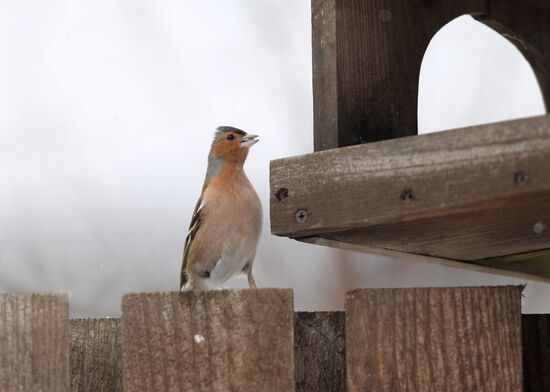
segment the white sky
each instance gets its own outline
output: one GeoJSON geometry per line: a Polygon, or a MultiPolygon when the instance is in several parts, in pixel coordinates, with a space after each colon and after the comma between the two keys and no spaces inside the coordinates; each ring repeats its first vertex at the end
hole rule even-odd
{"type": "MultiPolygon", "coordinates": [[[[233,125],[261,135],[261,141],[254,148],[245,167],[264,204],[265,224],[255,270],[257,282],[264,287],[293,287],[297,309],[333,310],[341,308],[347,288],[506,284],[526,281],[313,246],[268,234],[269,160],[312,151],[312,114],[310,2],[302,0],[164,1],[0,1],[0,292],[69,290],[72,316],[119,315],[121,293],[134,291],[177,290],[181,251],[189,219],[202,183],[211,136],[217,125],[233,125]]],[[[541,97],[532,71],[516,49],[497,34],[466,16],[447,25],[432,41],[422,68],[419,101],[419,127],[430,131],[544,113],[541,97]]],[[[550,312],[549,285],[529,282],[524,304],[524,312],[550,312]]],[[[246,287],[245,280],[234,280],[230,287],[246,287]]]]}

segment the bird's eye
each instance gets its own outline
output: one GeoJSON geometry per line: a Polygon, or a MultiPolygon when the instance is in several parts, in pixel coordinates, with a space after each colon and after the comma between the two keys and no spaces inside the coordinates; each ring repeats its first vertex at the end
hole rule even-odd
{"type": "Polygon", "coordinates": [[[227,137],[227,140],[231,141],[234,140],[234,136],[233,134],[229,134],[227,137]]]}

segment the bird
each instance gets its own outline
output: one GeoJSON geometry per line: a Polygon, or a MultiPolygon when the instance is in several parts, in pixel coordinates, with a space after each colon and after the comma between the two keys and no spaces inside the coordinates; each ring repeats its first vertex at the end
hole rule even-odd
{"type": "Polygon", "coordinates": [[[216,129],[209,153],[207,170],[200,197],[195,207],[185,241],[180,278],[180,290],[209,290],[221,288],[231,277],[245,274],[250,288],[257,288],[252,270],[262,227],[262,206],[257,193],[244,172],[244,165],[251,147],[259,141],[258,135],[249,134],[242,130],[231,126],[221,126],[216,129]]]}

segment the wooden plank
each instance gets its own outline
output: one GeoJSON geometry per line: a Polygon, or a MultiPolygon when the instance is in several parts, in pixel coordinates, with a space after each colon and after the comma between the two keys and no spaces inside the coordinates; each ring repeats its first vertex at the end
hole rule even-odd
{"type": "Polygon", "coordinates": [[[67,295],[61,294],[0,294],[0,346],[2,350],[0,357],[0,390],[8,392],[15,391],[42,391],[61,392],[69,390],[69,308],[67,295]]]}
{"type": "MultiPolygon", "coordinates": [[[[523,278],[531,279],[535,276],[550,280],[550,229],[537,234],[535,229],[538,222],[550,222],[550,209],[539,206],[550,206],[550,195],[545,195],[542,199],[533,194],[532,197],[507,199],[506,203],[496,204],[490,209],[458,214],[450,214],[443,218],[437,217],[393,224],[370,227],[359,230],[324,234],[334,247],[346,248],[347,244],[361,244],[364,248],[358,250],[376,254],[376,248],[396,251],[395,257],[410,258],[410,254],[441,258],[462,263],[462,268],[469,268],[464,263],[472,263],[500,269],[492,272],[504,274],[504,270],[511,270],[524,274],[523,278]]],[[[313,242],[316,240],[302,239],[306,242],[313,242]]]]}
{"type": "MultiPolygon", "coordinates": [[[[295,312],[295,345],[296,391],[345,391],[345,312],[295,312]]],[[[90,391],[105,392],[122,390],[121,365],[119,338],[120,320],[111,318],[105,319],[79,319],[70,321],[71,347],[72,391],[90,391]]],[[[550,389],[550,380],[547,370],[550,366],[550,314],[528,314],[522,316],[523,357],[524,391],[542,392],[550,389]]]]}
{"type": "Polygon", "coordinates": [[[296,312],[295,331],[295,355],[296,377],[296,392],[320,391],[345,391],[345,350],[344,327],[345,316],[344,312],[296,312]]]}
{"type": "Polygon", "coordinates": [[[504,256],[548,248],[550,236],[550,175],[550,115],[368,144],[271,161],[271,228],[273,234],[299,238],[312,236],[352,243],[458,260],[476,260],[504,256]],[[275,196],[281,188],[287,189],[286,197],[280,200],[275,196]],[[296,217],[300,210],[306,215],[303,220],[296,217]]]}
{"type": "Polygon", "coordinates": [[[315,151],[322,150],[340,145],[338,131],[337,87],[336,48],[336,0],[312,0],[312,62],[314,121],[314,145],[315,151]]]}
{"type": "Polygon", "coordinates": [[[279,289],[253,289],[247,290],[199,291],[132,294],[124,295],[122,305],[122,335],[123,387],[125,391],[222,391],[231,390],[254,391],[294,391],[294,346],[293,335],[294,319],[292,291],[279,289]]]}
{"type": "Polygon", "coordinates": [[[355,146],[271,161],[271,226],[273,234],[298,237],[416,219],[471,209],[477,203],[548,191],[550,185],[550,115],[491,124],[355,146]],[[307,210],[308,216],[305,222],[296,221],[296,211],[300,209],[307,210]],[[287,197],[279,201],[275,196],[280,188],[288,189],[287,197]],[[526,181],[518,185],[515,179],[518,173],[524,173],[526,181]]]}
{"type": "Polygon", "coordinates": [[[536,76],[548,110],[550,102],[550,2],[538,0],[508,0],[504,1],[490,1],[490,9],[488,14],[476,15],[477,19],[487,24],[513,43],[522,53],[531,65],[536,76]]]}
{"type": "Polygon", "coordinates": [[[505,1],[463,0],[398,2],[386,0],[312,0],[312,43],[314,110],[314,145],[316,151],[417,134],[417,102],[420,67],[428,44],[440,28],[457,17],[469,13],[491,27],[508,39],[523,53],[535,72],[547,105],[550,101],[550,9],[548,2],[537,0],[509,0],[505,1]]]}
{"type": "Polygon", "coordinates": [[[421,63],[428,44],[438,30],[453,19],[464,14],[488,13],[488,0],[415,1],[366,0],[312,0],[312,36],[314,115],[314,135],[316,151],[403,136],[417,134],[417,109],[418,83],[421,63]]]}
{"type": "Polygon", "coordinates": [[[350,392],[370,390],[383,391],[463,391],[522,391],[521,288],[511,286],[495,287],[400,289],[376,289],[354,290],[348,293],[346,300],[347,387],[350,392]]]}
{"type": "Polygon", "coordinates": [[[119,338],[120,324],[120,319],[112,318],[103,318],[101,319],[74,319],[70,321],[71,381],[71,391],[76,392],[122,392],[122,367],[119,338]]]}
{"type": "Polygon", "coordinates": [[[523,353],[524,387],[524,392],[543,392],[550,391],[550,314],[528,314],[522,316],[523,353]]]}
{"type": "MultiPolygon", "coordinates": [[[[480,261],[490,259],[484,263],[498,266],[505,263],[496,259],[523,252],[539,251],[550,247],[550,229],[537,233],[536,226],[538,222],[550,222],[550,192],[526,195],[521,195],[500,200],[481,203],[471,210],[442,216],[438,216],[369,227],[364,229],[326,234],[326,238],[347,242],[358,243],[400,251],[427,255],[440,256],[459,261],[480,261]]],[[[546,268],[542,263],[538,265],[544,269],[526,267],[525,272],[547,272],[550,276],[550,268],[546,268]]],[[[508,263],[506,267],[515,265],[508,263]]]]}
{"type": "MultiPolygon", "coordinates": [[[[318,237],[306,237],[300,239],[300,241],[312,244],[331,247],[346,250],[367,253],[396,258],[403,261],[420,262],[434,264],[452,268],[463,269],[476,272],[495,274],[521,279],[546,283],[550,283],[550,278],[544,276],[548,276],[543,264],[534,259],[538,263],[540,268],[538,272],[529,271],[521,272],[523,270],[527,270],[526,265],[516,271],[514,266],[506,267],[505,263],[503,266],[489,265],[485,265],[477,262],[464,262],[437,257],[429,256],[397,251],[383,248],[376,248],[362,244],[355,244],[318,237]]],[[[539,252],[534,252],[527,255],[535,255],[539,252]]],[[[527,258],[525,263],[530,262],[527,258]]]]}
{"type": "Polygon", "coordinates": [[[521,272],[522,273],[544,277],[550,279],[550,249],[545,249],[543,250],[530,252],[480,260],[476,260],[475,263],[482,265],[521,272]]]}

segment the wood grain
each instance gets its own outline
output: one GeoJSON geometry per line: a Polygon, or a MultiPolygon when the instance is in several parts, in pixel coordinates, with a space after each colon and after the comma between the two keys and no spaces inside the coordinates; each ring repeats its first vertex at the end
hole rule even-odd
{"type": "Polygon", "coordinates": [[[294,319],[292,290],[276,289],[254,289],[248,290],[198,291],[124,295],[122,305],[122,336],[123,386],[125,391],[289,391],[294,390],[294,346],[293,335],[294,319]]]}
{"type": "Polygon", "coordinates": [[[521,264],[509,262],[510,255],[525,254],[550,248],[550,230],[545,229],[538,235],[534,228],[537,222],[550,222],[550,192],[527,195],[523,195],[479,204],[470,211],[455,213],[451,212],[443,217],[438,216],[369,227],[364,229],[326,234],[326,238],[347,242],[358,243],[418,254],[440,256],[459,261],[471,261],[504,268],[513,267],[529,273],[547,273],[550,278],[550,269],[540,263],[531,267],[526,263],[521,264]]]}
{"type": "Polygon", "coordinates": [[[548,111],[550,103],[550,5],[549,1],[531,0],[508,0],[504,1],[490,1],[490,8],[487,14],[476,15],[477,19],[491,27],[513,43],[525,57],[531,65],[536,76],[548,111]]]}
{"type": "Polygon", "coordinates": [[[296,392],[320,391],[329,392],[345,391],[345,350],[344,327],[345,316],[344,312],[296,312],[295,335],[296,392]]]}
{"type": "Polygon", "coordinates": [[[419,73],[425,51],[430,41],[439,29],[457,17],[466,14],[489,13],[488,0],[418,1],[362,0],[313,0],[312,5],[312,40],[314,108],[314,141],[315,151],[417,134],[417,106],[419,73]]]}
{"type": "Polygon", "coordinates": [[[500,1],[478,0],[417,1],[364,0],[312,0],[312,37],[314,116],[314,146],[317,151],[404,136],[415,135],[417,130],[418,85],[421,64],[429,42],[442,27],[459,16],[469,14],[491,27],[515,44],[534,69],[547,105],[550,100],[550,7],[547,1],[533,0],[512,0],[500,1]]]}
{"type": "Polygon", "coordinates": [[[522,273],[544,277],[550,280],[550,249],[546,249],[542,250],[493,258],[484,259],[475,261],[476,264],[503,269],[517,271],[522,273]]]}
{"type": "Polygon", "coordinates": [[[374,289],[354,290],[348,293],[346,300],[347,387],[349,392],[370,390],[377,391],[522,391],[521,287],[504,286],[496,287],[402,289],[374,289]]]}
{"type": "Polygon", "coordinates": [[[74,319],[70,321],[71,384],[71,391],[76,392],[122,392],[122,364],[119,338],[120,332],[120,319],[108,318],[101,319],[74,319]]]}
{"type": "Polygon", "coordinates": [[[543,392],[550,391],[550,314],[527,314],[522,316],[523,354],[524,384],[524,392],[543,392]]]}
{"type": "Polygon", "coordinates": [[[0,294],[0,345],[2,352],[0,356],[0,390],[5,392],[18,391],[28,391],[61,392],[69,390],[69,308],[67,295],[59,294],[0,294]]]}
{"type": "Polygon", "coordinates": [[[336,41],[336,0],[312,0],[312,62],[314,121],[314,143],[315,151],[322,150],[340,145],[338,132],[337,83],[337,71],[336,62],[337,58],[336,41]]]}
{"type": "Polygon", "coordinates": [[[515,254],[548,248],[550,231],[550,169],[550,116],[544,116],[392,140],[320,152],[271,162],[271,228],[273,234],[298,238],[312,236],[458,260],[476,260],[515,254]],[[288,196],[280,202],[274,195],[282,187],[288,189],[288,196]],[[296,221],[297,210],[307,210],[307,220],[303,223],[296,221]],[[543,228],[539,233],[534,229],[537,224],[543,228]]]}

